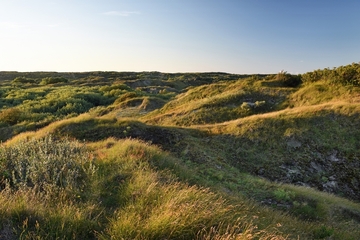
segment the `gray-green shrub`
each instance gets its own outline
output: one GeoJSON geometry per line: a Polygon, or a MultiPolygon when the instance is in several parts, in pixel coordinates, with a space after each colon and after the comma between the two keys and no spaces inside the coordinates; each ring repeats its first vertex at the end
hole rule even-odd
{"type": "Polygon", "coordinates": [[[3,188],[6,185],[15,190],[32,188],[36,192],[46,193],[45,194],[62,189],[68,191],[75,193],[79,193],[83,191],[87,180],[95,171],[95,167],[90,158],[91,154],[87,150],[85,146],[76,141],[71,141],[67,139],[61,140],[57,140],[50,136],[40,139],[34,139],[20,142],[14,145],[8,147],[0,146],[0,179],[3,188]]]}

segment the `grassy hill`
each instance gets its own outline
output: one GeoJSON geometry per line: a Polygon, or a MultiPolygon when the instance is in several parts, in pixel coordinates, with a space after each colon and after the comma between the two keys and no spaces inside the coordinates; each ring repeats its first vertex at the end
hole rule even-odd
{"type": "Polygon", "coordinates": [[[103,72],[71,73],[36,72],[30,73],[0,72],[0,139],[3,143],[0,148],[0,239],[234,239],[358,239],[360,232],[360,68],[358,63],[331,69],[318,70],[297,76],[286,73],[263,75],[241,75],[217,73],[103,72]]]}

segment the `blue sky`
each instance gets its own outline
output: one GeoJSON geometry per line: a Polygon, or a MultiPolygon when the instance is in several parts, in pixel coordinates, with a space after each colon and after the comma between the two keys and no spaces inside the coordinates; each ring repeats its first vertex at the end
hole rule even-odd
{"type": "Polygon", "coordinates": [[[360,0],[354,0],[223,0],[96,0],[0,0],[0,71],[150,71],[173,72],[198,72],[261,73],[274,73],[283,70],[293,73],[301,73],[327,67],[335,67],[360,61],[360,0]]]}

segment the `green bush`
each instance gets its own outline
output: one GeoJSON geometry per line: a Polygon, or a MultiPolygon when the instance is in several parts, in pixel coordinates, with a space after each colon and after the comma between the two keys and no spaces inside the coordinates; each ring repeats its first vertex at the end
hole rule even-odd
{"type": "Polygon", "coordinates": [[[21,77],[16,77],[12,82],[12,83],[17,84],[32,83],[36,83],[36,80],[31,78],[21,77]]]}
{"type": "Polygon", "coordinates": [[[333,228],[329,228],[325,226],[321,226],[321,227],[314,230],[314,239],[323,239],[327,237],[329,237],[334,234],[334,230],[333,228]]]}
{"type": "Polygon", "coordinates": [[[67,83],[68,81],[68,79],[61,77],[45,77],[47,78],[43,78],[40,83],[40,84],[45,85],[49,84],[62,83],[67,83]]]}
{"type": "Polygon", "coordinates": [[[325,80],[332,84],[340,84],[345,85],[360,86],[360,63],[353,63],[351,64],[331,69],[327,68],[321,70],[319,69],[312,72],[310,72],[306,73],[301,76],[303,82],[307,83],[316,82],[321,80],[325,80]]]}
{"type": "Polygon", "coordinates": [[[302,82],[301,80],[301,76],[299,75],[292,75],[288,73],[285,71],[280,71],[276,76],[276,80],[278,80],[283,86],[288,87],[295,87],[299,86],[302,82]]]}
{"type": "Polygon", "coordinates": [[[0,122],[6,123],[12,125],[13,125],[19,122],[21,118],[22,114],[22,112],[17,108],[8,108],[10,109],[6,109],[0,112],[0,122]]]}
{"type": "Polygon", "coordinates": [[[319,220],[322,214],[322,210],[320,209],[319,205],[316,201],[312,200],[302,200],[298,201],[294,201],[293,204],[293,208],[291,212],[296,216],[297,216],[302,219],[311,221],[319,220]]]}
{"type": "Polygon", "coordinates": [[[286,202],[290,201],[295,198],[295,193],[291,191],[286,190],[281,188],[277,189],[273,192],[273,193],[277,201],[286,201],[286,202]]]}
{"type": "Polygon", "coordinates": [[[99,90],[103,92],[110,92],[114,90],[121,90],[130,91],[131,89],[131,88],[124,84],[114,84],[110,86],[101,86],[99,90]]]}
{"type": "Polygon", "coordinates": [[[85,101],[90,103],[94,106],[106,105],[110,103],[113,99],[110,97],[106,97],[104,96],[99,93],[90,92],[87,92],[83,93],[79,93],[74,96],[74,98],[85,100],[85,101]]]}

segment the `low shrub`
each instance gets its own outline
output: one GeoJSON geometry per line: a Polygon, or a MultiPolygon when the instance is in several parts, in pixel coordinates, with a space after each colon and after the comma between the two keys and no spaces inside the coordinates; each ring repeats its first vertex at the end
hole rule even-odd
{"type": "Polygon", "coordinates": [[[22,114],[21,110],[20,110],[17,108],[9,108],[0,112],[0,122],[6,123],[12,125],[13,125],[19,122],[21,118],[22,114]]]}
{"type": "Polygon", "coordinates": [[[360,63],[353,63],[351,64],[331,69],[328,68],[315,70],[316,71],[309,72],[302,74],[301,79],[302,77],[303,82],[307,83],[316,82],[321,80],[325,80],[332,84],[336,84],[356,86],[360,86],[360,63]]]}
{"type": "Polygon", "coordinates": [[[276,80],[280,81],[283,86],[288,87],[295,87],[299,86],[302,82],[301,80],[301,76],[299,75],[292,75],[288,73],[285,71],[280,71],[276,76],[276,80]]]}
{"type": "Polygon", "coordinates": [[[295,193],[291,191],[286,190],[281,188],[277,189],[273,192],[273,193],[277,201],[283,201],[288,202],[295,198],[295,193]]]}
{"type": "Polygon", "coordinates": [[[321,226],[321,227],[314,230],[314,239],[322,239],[332,236],[334,232],[334,229],[333,228],[329,228],[325,226],[321,226]]]}
{"type": "Polygon", "coordinates": [[[2,189],[7,185],[13,190],[28,189],[32,189],[37,193],[43,193],[47,194],[61,189],[79,194],[85,186],[86,179],[94,173],[95,167],[92,163],[85,146],[76,141],[62,140],[55,140],[52,136],[48,136],[42,139],[34,139],[20,142],[8,147],[4,146],[0,147],[0,179],[2,182],[2,189]]]}
{"type": "Polygon", "coordinates": [[[47,78],[43,78],[40,83],[42,85],[52,84],[59,83],[67,83],[68,81],[69,80],[63,77],[45,77],[47,78]]]}
{"type": "Polygon", "coordinates": [[[17,84],[21,84],[28,83],[33,84],[31,83],[36,83],[36,80],[31,78],[21,77],[16,77],[12,82],[12,83],[17,84]]]}

